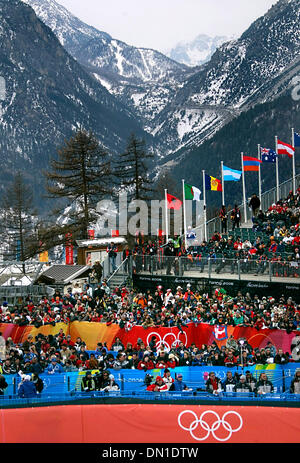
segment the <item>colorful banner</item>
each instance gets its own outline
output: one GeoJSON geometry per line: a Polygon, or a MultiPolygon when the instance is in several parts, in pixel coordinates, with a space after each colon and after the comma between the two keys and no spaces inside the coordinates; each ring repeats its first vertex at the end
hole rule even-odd
{"type": "Polygon", "coordinates": [[[92,240],[95,238],[95,231],[94,229],[90,229],[89,231],[88,229],[88,238],[92,240]]]}
{"type": "Polygon", "coordinates": [[[67,233],[65,236],[66,240],[65,245],[65,253],[66,265],[72,265],[74,264],[73,253],[72,235],[71,233],[67,233]]]}
{"type": "Polygon", "coordinates": [[[120,329],[119,324],[113,324],[109,326],[105,324],[98,323],[92,322],[81,322],[75,321],[70,324],[69,333],[71,335],[71,339],[75,341],[77,337],[81,337],[86,343],[87,349],[91,350],[96,349],[97,343],[102,342],[106,342],[109,349],[113,343],[115,338],[121,334],[124,330],[120,329]]]}
{"type": "Polygon", "coordinates": [[[14,343],[18,344],[22,343],[27,339],[29,334],[30,334],[35,338],[39,332],[46,336],[50,334],[53,335],[57,334],[62,327],[65,334],[69,334],[69,326],[64,323],[58,323],[54,326],[50,325],[45,325],[39,328],[37,328],[31,325],[19,327],[18,325],[14,324],[7,324],[3,323],[5,324],[0,324],[0,331],[5,339],[11,337],[14,343]]]}
{"type": "Polygon", "coordinates": [[[0,324],[0,330],[5,338],[11,337],[15,343],[23,343],[31,333],[34,337],[40,332],[46,335],[50,334],[55,335],[61,327],[66,334],[70,334],[73,341],[75,341],[77,337],[81,337],[86,343],[88,350],[94,350],[99,342],[106,342],[109,349],[110,349],[116,337],[120,338],[125,348],[128,343],[132,343],[134,347],[140,337],[147,347],[153,335],[156,337],[157,346],[163,345],[168,348],[175,344],[176,348],[181,340],[185,346],[189,346],[193,343],[200,347],[204,344],[208,345],[215,341],[219,347],[226,345],[227,339],[232,335],[236,340],[242,337],[246,338],[253,348],[264,348],[269,341],[278,348],[282,348],[284,352],[291,352],[291,341],[298,333],[297,331],[287,334],[285,330],[274,330],[264,329],[259,331],[254,328],[211,325],[203,323],[197,325],[191,323],[180,331],[177,327],[171,328],[166,327],[152,328],[145,329],[140,326],[135,326],[129,331],[120,328],[119,324],[113,324],[109,326],[103,323],[89,322],[80,322],[76,321],[67,325],[63,323],[58,323],[54,326],[50,325],[46,325],[39,328],[32,326],[20,327],[14,324],[0,324]]]}
{"type": "Polygon", "coordinates": [[[87,344],[88,349],[95,349],[98,342],[106,341],[109,349],[113,343],[114,339],[118,336],[126,348],[127,343],[132,343],[134,347],[140,337],[147,347],[152,336],[156,336],[156,340],[158,346],[163,345],[169,349],[175,343],[176,348],[181,340],[188,347],[194,342],[198,348],[205,344],[211,344],[214,340],[219,347],[226,345],[227,340],[232,334],[235,340],[244,336],[253,348],[263,348],[270,341],[277,347],[282,348],[284,352],[290,352],[291,341],[294,337],[296,333],[287,334],[285,330],[269,330],[267,329],[258,331],[253,328],[226,326],[213,326],[203,323],[197,326],[192,323],[187,327],[183,327],[182,332],[176,327],[172,328],[165,327],[144,329],[142,326],[135,326],[129,331],[120,328],[119,325],[113,325],[107,326],[104,324],[85,322],[73,322],[70,326],[70,333],[73,340],[80,336],[87,344]]]}
{"type": "MultiPolygon", "coordinates": [[[[90,404],[12,409],[2,409],[1,414],[0,443],[167,443],[174,443],[174,456],[188,457],[187,453],[183,456],[182,451],[194,450],[193,458],[201,459],[199,443],[298,443],[300,430],[300,408],[270,407],[206,405],[188,405],[134,404],[94,405],[90,404]],[[178,443],[195,444],[191,447],[182,449],[178,443]]],[[[146,447],[141,450],[147,458],[156,457],[155,448],[146,447]]],[[[112,449],[100,450],[100,455],[111,460],[113,455],[101,453],[112,449]]]]}

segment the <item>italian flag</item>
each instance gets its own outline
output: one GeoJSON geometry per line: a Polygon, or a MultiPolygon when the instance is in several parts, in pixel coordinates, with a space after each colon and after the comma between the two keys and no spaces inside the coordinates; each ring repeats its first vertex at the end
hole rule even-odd
{"type": "Polygon", "coordinates": [[[193,200],[200,201],[200,199],[201,191],[196,187],[185,183],[184,185],[185,195],[185,199],[188,200],[193,200]]]}

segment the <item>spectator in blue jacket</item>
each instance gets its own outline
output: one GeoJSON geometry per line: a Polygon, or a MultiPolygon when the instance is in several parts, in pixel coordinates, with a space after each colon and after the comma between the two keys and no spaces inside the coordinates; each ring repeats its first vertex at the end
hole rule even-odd
{"type": "Polygon", "coordinates": [[[35,397],[37,394],[36,388],[34,383],[31,381],[31,377],[28,375],[24,375],[21,383],[18,390],[18,396],[21,398],[28,398],[35,397]]]}
{"type": "Polygon", "coordinates": [[[52,357],[51,358],[51,362],[48,367],[47,369],[47,373],[50,374],[63,373],[64,371],[64,370],[63,366],[59,363],[58,364],[57,358],[58,357],[54,356],[52,357]]]}
{"type": "Polygon", "coordinates": [[[184,382],[183,384],[183,377],[181,373],[178,373],[174,382],[174,391],[190,391],[191,389],[190,390],[184,382]]]}

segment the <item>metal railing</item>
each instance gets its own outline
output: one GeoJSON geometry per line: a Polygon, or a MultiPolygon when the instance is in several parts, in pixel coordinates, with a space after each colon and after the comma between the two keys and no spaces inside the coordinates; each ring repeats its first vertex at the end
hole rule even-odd
{"type": "Polygon", "coordinates": [[[263,402],[267,401],[286,402],[300,402],[300,394],[292,394],[288,392],[275,392],[262,394],[258,394],[251,392],[221,392],[217,394],[213,394],[205,391],[195,391],[169,391],[165,392],[135,391],[128,392],[114,391],[103,392],[97,391],[84,392],[78,391],[72,391],[68,393],[58,394],[47,394],[42,392],[35,397],[25,398],[21,398],[16,395],[8,396],[0,396],[0,408],[29,405],[28,406],[44,404],[61,403],[85,399],[96,400],[105,400],[109,398],[118,400],[122,399],[165,402],[166,401],[190,401],[188,400],[199,401],[230,402],[235,400],[247,403],[256,401],[263,402]]]}
{"type": "Polygon", "coordinates": [[[135,272],[137,274],[164,275],[169,276],[208,277],[219,275],[219,276],[241,280],[249,280],[252,276],[254,280],[259,276],[261,280],[263,276],[268,281],[283,279],[291,279],[299,281],[300,275],[300,262],[292,260],[281,261],[263,260],[256,256],[252,259],[244,258],[211,257],[209,254],[204,256],[191,258],[187,257],[164,257],[160,260],[155,256],[148,256],[146,263],[142,266],[136,265],[135,272]]]}
{"type": "Polygon", "coordinates": [[[132,274],[132,260],[128,257],[123,261],[121,263],[113,273],[108,277],[107,281],[108,285],[110,285],[115,281],[120,279],[125,280],[132,274]]]}

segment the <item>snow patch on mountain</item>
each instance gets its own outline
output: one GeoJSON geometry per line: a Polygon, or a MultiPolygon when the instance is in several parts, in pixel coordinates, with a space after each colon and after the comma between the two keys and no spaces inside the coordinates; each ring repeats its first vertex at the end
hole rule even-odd
{"type": "Polygon", "coordinates": [[[203,64],[209,61],[215,50],[225,42],[234,38],[232,37],[222,36],[218,36],[212,37],[205,34],[199,34],[194,40],[190,41],[182,41],[177,44],[170,50],[166,51],[166,55],[175,60],[188,66],[198,66],[203,64]]]}
{"type": "Polygon", "coordinates": [[[109,91],[110,91],[112,87],[111,83],[106,80],[105,79],[100,77],[97,73],[93,73],[93,77],[94,76],[96,80],[98,80],[101,84],[103,86],[109,91]]]}

